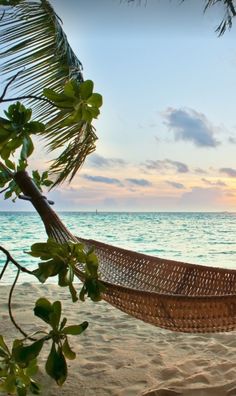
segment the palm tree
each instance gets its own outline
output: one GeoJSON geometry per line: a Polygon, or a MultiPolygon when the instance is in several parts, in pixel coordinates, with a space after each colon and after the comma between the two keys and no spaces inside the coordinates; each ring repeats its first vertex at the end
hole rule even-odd
{"type": "MultiPolygon", "coordinates": [[[[56,176],[55,184],[61,183],[67,178],[72,179],[84,161],[87,155],[94,151],[97,137],[93,125],[85,120],[69,124],[65,122],[70,115],[51,105],[50,100],[41,97],[43,88],[50,88],[59,92],[63,92],[63,87],[68,80],[73,79],[78,85],[83,84],[82,65],[71,48],[62,27],[60,18],[56,14],[48,0],[0,0],[0,10],[2,14],[0,18],[0,45],[2,49],[0,56],[0,75],[8,75],[9,82],[1,98],[2,102],[7,89],[24,99],[27,97],[38,119],[47,121],[47,128],[41,133],[46,142],[46,147],[51,151],[61,149],[62,151],[52,164],[50,169],[56,176]],[[35,101],[35,97],[42,100],[35,101]]],[[[235,5],[235,0],[204,0],[204,11],[220,2],[224,8],[224,16],[217,29],[218,34],[222,35],[227,28],[231,28],[233,18],[236,14],[235,5]]],[[[125,0],[129,2],[142,2],[142,0],[125,0]]]]}
{"type": "Polygon", "coordinates": [[[78,85],[83,84],[82,65],[68,43],[67,38],[62,28],[61,22],[48,0],[0,0],[0,10],[2,14],[0,20],[0,45],[2,50],[0,54],[0,75],[8,76],[8,84],[1,98],[5,95],[7,89],[21,99],[27,99],[34,111],[34,115],[40,120],[46,121],[46,130],[41,134],[46,141],[46,147],[51,151],[66,147],[51,165],[51,172],[56,175],[56,185],[69,177],[71,180],[84,161],[87,155],[94,151],[96,138],[95,129],[87,119],[65,125],[69,115],[51,104],[49,99],[42,98],[42,92],[44,88],[49,88],[61,93],[67,80],[74,79],[78,85]],[[34,101],[36,96],[38,100],[34,101]]]}

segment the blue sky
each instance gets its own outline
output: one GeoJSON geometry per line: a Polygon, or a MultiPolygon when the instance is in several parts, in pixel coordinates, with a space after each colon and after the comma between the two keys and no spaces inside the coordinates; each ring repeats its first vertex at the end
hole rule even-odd
{"type": "MultiPolygon", "coordinates": [[[[99,137],[96,153],[91,155],[70,186],[66,184],[49,195],[56,201],[57,210],[84,210],[183,211],[236,210],[236,118],[235,105],[236,61],[235,28],[219,39],[214,31],[222,16],[222,9],[216,6],[203,15],[204,2],[198,0],[188,1],[180,5],[180,1],[150,0],[139,5],[117,0],[53,0],[52,4],[64,23],[64,29],[76,54],[83,64],[85,79],[92,79],[95,83],[95,90],[103,95],[104,103],[101,115],[95,126],[99,137]]],[[[0,201],[0,210],[28,209],[28,203],[15,204],[0,201]]],[[[44,155],[40,150],[32,164],[43,170],[44,155]]]]}

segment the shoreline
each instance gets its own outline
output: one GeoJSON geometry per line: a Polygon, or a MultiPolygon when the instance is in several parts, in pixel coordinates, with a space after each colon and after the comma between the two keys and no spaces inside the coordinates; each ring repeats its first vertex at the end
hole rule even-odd
{"type": "MultiPolygon", "coordinates": [[[[32,324],[32,320],[38,323],[41,328],[45,323],[34,317],[31,311],[37,298],[44,296],[52,302],[58,299],[62,301],[62,315],[68,316],[68,325],[80,323],[86,319],[89,323],[89,328],[81,335],[70,338],[73,350],[78,354],[75,361],[68,361],[69,373],[67,381],[62,388],[58,388],[54,383],[44,372],[43,366],[45,362],[46,351],[39,357],[40,367],[39,377],[44,385],[42,396],[169,396],[174,395],[197,396],[231,396],[236,395],[236,332],[217,334],[195,334],[175,333],[146,324],[114,308],[105,302],[93,303],[91,301],[72,303],[67,290],[53,284],[41,285],[24,283],[16,287],[13,297],[13,312],[16,319],[26,332],[30,333],[35,330],[32,324]]],[[[0,296],[3,308],[0,312],[0,333],[8,340],[16,337],[21,338],[9,321],[7,313],[7,291],[9,287],[5,285],[0,287],[0,296]]]]}

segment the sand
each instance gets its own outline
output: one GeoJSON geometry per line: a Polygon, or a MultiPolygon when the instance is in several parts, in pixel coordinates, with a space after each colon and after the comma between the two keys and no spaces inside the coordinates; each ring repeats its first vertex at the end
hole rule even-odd
{"type": "MultiPolygon", "coordinates": [[[[44,373],[45,353],[44,349],[40,361],[40,371],[39,376],[43,383],[42,396],[107,396],[169,396],[174,395],[197,396],[231,396],[236,395],[236,332],[212,335],[173,333],[139,321],[117,310],[105,302],[93,303],[89,301],[72,304],[67,291],[54,285],[32,285],[25,283],[17,287],[14,293],[13,314],[26,332],[33,332],[35,328],[32,323],[33,317],[32,309],[37,298],[44,296],[53,301],[61,299],[69,324],[75,324],[86,320],[90,323],[88,328],[81,336],[71,337],[73,348],[77,355],[77,359],[69,362],[69,375],[64,387],[60,388],[44,373]]],[[[20,338],[19,334],[13,328],[8,318],[6,298],[9,286],[1,286],[0,291],[1,306],[0,313],[0,334],[4,335],[9,341],[14,337],[20,338]]],[[[44,325],[42,321],[38,320],[37,324],[41,329],[44,325]]]]}

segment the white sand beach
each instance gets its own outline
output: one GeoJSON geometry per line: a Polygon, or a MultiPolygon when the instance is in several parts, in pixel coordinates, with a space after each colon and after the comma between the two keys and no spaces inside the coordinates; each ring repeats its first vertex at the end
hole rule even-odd
{"type": "MultiPolygon", "coordinates": [[[[169,396],[174,395],[197,396],[231,396],[236,395],[236,332],[210,335],[174,333],[146,324],[127,315],[117,310],[105,302],[93,303],[89,301],[72,304],[67,290],[58,287],[54,285],[32,285],[25,283],[17,287],[14,293],[13,304],[14,316],[25,331],[29,333],[36,329],[32,324],[33,315],[32,309],[37,298],[44,296],[51,301],[62,300],[64,314],[68,317],[68,324],[78,324],[85,320],[89,322],[89,328],[80,336],[71,337],[73,348],[77,355],[76,360],[69,362],[69,377],[61,389],[45,374],[43,366],[45,362],[45,350],[41,356],[40,371],[39,375],[43,383],[42,396],[49,396],[145,396],[169,396]]],[[[22,338],[10,323],[7,312],[7,296],[8,286],[1,286],[0,291],[1,306],[0,315],[0,333],[9,341],[14,337],[22,338]]],[[[36,320],[40,328],[44,327],[43,321],[36,320]]]]}

